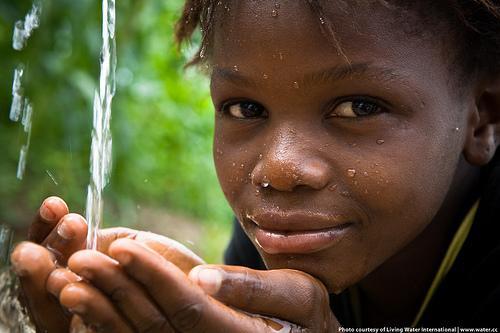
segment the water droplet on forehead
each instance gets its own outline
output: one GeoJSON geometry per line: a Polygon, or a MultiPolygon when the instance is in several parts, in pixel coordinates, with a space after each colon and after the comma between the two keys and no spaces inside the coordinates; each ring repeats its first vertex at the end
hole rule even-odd
{"type": "Polygon", "coordinates": [[[279,15],[277,10],[275,9],[273,9],[271,13],[271,16],[274,17],[278,17],[278,15],[279,15]]]}
{"type": "Polygon", "coordinates": [[[385,143],[385,140],[381,139],[379,139],[375,142],[379,145],[381,145],[385,143]]]}
{"type": "Polygon", "coordinates": [[[238,66],[236,65],[233,66],[233,71],[236,72],[240,71],[239,70],[238,66]]]}
{"type": "Polygon", "coordinates": [[[279,3],[275,3],[275,5],[274,5],[276,9],[279,9],[280,8],[280,4],[279,3]]]}
{"type": "Polygon", "coordinates": [[[263,74],[263,79],[267,80],[269,77],[267,74],[263,74]]]}
{"type": "Polygon", "coordinates": [[[296,81],[293,82],[293,87],[296,89],[300,88],[299,87],[299,83],[296,81]]]}
{"type": "Polygon", "coordinates": [[[324,25],[325,23],[325,21],[323,17],[320,17],[319,19],[321,24],[324,25]]]}

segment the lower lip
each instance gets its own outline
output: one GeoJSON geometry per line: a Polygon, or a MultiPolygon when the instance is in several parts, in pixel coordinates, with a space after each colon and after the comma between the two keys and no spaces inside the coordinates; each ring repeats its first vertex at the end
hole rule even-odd
{"type": "Polygon", "coordinates": [[[345,224],[340,226],[332,228],[318,230],[287,232],[271,230],[267,230],[257,227],[255,235],[256,242],[267,254],[300,254],[317,252],[332,246],[337,243],[348,233],[351,228],[352,224],[345,224]]]}

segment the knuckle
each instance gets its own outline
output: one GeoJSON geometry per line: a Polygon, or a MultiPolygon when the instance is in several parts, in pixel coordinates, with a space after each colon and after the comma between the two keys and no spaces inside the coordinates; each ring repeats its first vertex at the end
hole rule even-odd
{"type": "Polygon", "coordinates": [[[268,294],[272,292],[269,288],[268,284],[264,280],[259,274],[250,274],[246,269],[243,275],[242,282],[245,287],[250,290],[244,294],[244,305],[249,306],[253,305],[256,301],[257,295],[268,294]]]}
{"type": "Polygon", "coordinates": [[[158,313],[157,313],[144,320],[143,320],[138,324],[137,331],[141,333],[166,332],[170,332],[170,326],[168,322],[164,316],[158,313]]]}
{"type": "Polygon", "coordinates": [[[182,332],[188,332],[194,330],[198,326],[201,321],[202,315],[204,308],[202,304],[198,303],[194,303],[186,306],[182,308],[172,315],[171,320],[172,325],[178,330],[182,332]]]}
{"type": "Polygon", "coordinates": [[[112,301],[113,302],[118,304],[122,304],[126,301],[128,294],[129,293],[120,286],[116,286],[110,293],[110,298],[112,301]]]}

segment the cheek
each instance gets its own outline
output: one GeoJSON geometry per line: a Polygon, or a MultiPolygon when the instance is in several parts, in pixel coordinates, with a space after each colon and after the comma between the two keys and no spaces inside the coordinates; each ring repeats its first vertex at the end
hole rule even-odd
{"type": "Polygon", "coordinates": [[[367,150],[365,154],[369,162],[363,164],[360,170],[350,182],[350,186],[354,200],[359,203],[365,211],[369,219],[362,231],[364,251],[371,254],[367,267],[374,268],[399,251],[418,236],[431,222],[441,206],[447,195],[455,173],[460,155],[460,138],[447,135],[448,131],[444,129],[435,129],[424,135],[419,131],[414,131],[409,127],[399,138],[395,137],[385,141],[383,149],[374,154],[367,150]]]}
{"type": "MultiPolygon", "coordinates": [[[[231,140],[226,140],[222,131],[216,123],[216,133],[214,141],[214,159],[217,175],[222,189],[226,198],[233,210],[237,213],[237,203],[242,200],[243,194],[248,187],[252,186],[251,181],[251,173],[259,157],[259,152],[247,146],[234,144],[231,140]]],[[[255,188],[255,195],[259,195],[257,188],[255,188]]]]}

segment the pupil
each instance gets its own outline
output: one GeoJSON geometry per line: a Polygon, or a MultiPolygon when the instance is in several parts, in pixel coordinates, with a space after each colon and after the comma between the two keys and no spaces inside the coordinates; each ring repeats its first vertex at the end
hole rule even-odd
{"type": "Polygon", "coordinates": [[[262,112],[261,108],[257,105],[253,103],[246,102],[242,102],[240,105],[243,116],[248,117],[256,117],[260,116],[262,112]]]}
{"type": "Polygon", "coordinates": [[[373,103],[362,101],[353,101],[352,104],[352,108],[355,114],[362,116],[365,115],[369,115],[375,113],[379,110],[379,106],[373,103]]]}

